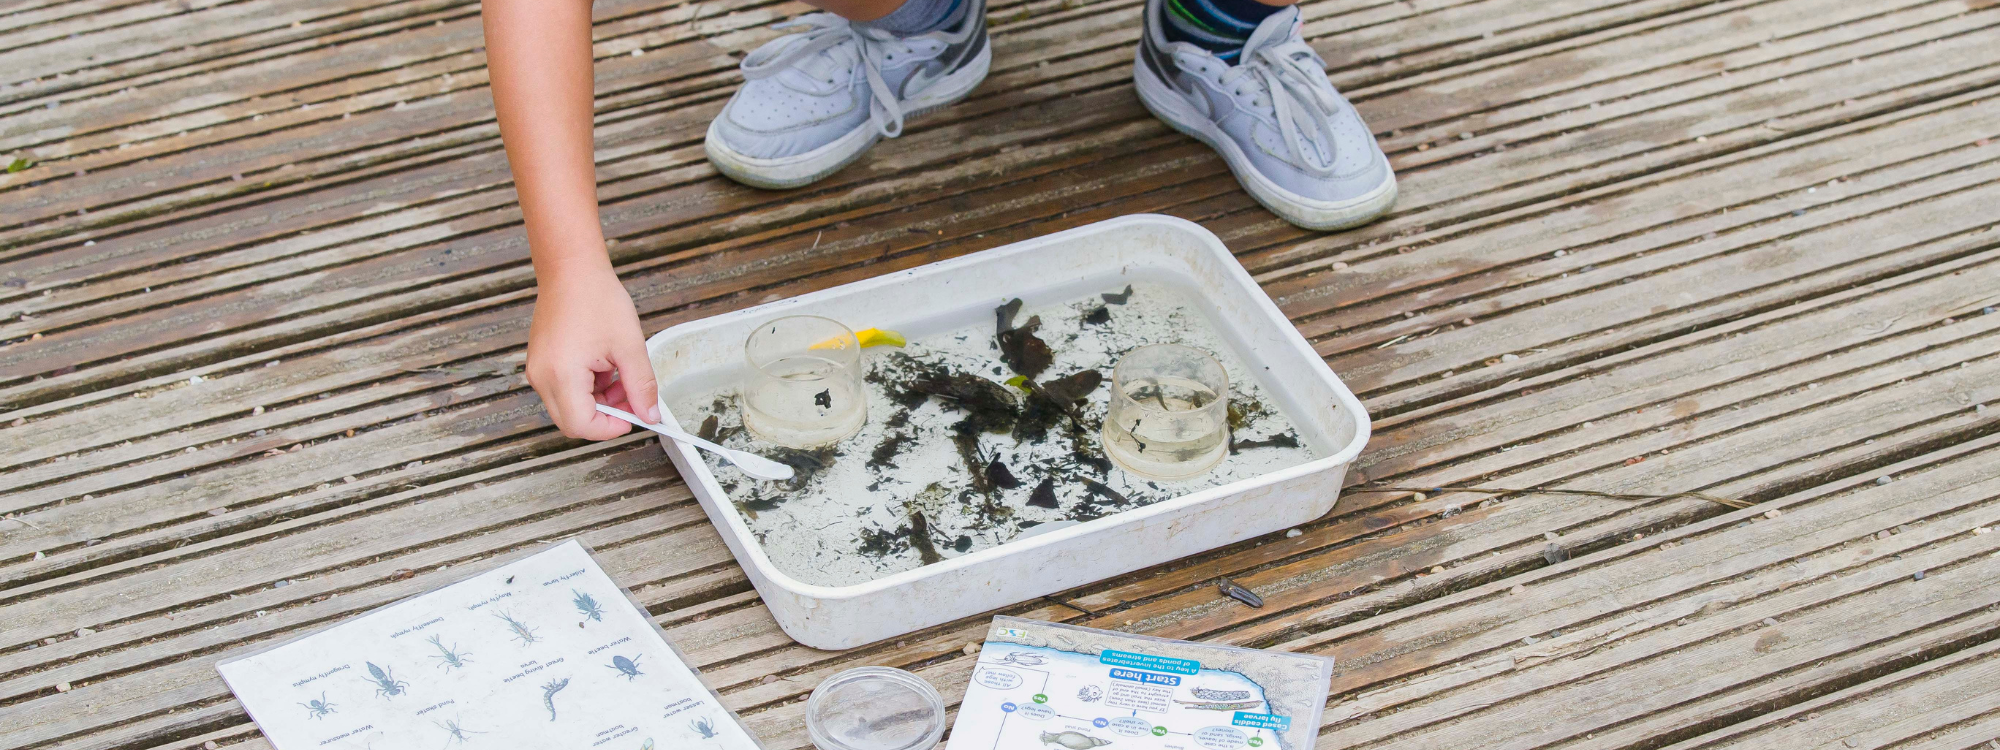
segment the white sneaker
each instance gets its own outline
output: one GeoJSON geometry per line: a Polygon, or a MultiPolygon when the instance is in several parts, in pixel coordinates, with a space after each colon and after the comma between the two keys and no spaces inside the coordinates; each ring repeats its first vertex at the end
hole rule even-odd
{"type": "Polygon", "coordinates": [[[776,27],[805,29],[771,41],[746,56],[741,65],[746,81],[711,124],[704,145],[709,160],[724,175],[750,186],[773,189],[803,186],[834,173],[860,156],[881,137],[899,137],[905,120],[942,107],[965,97],[988,75],[991,54],[985,26],[985,0],[963,0],[960,19],[941,30],[902,38],[828,13],[812,13],[776,27]]]}
{"type": "Polygon", "coordinates": [[[1194,44],[1168,41],[1163,31],[1164,0],[1147,1],[1144,34],[1135,59],[1135,85],[1142,103],[1162,121],[1218,150],[1248,193],[1272,212],[1301,227],[1320,231],[1363,225],[1389,211],[1397,196],[1395,177],[1384,154],[1355,109],[1335,90],[1325,73],[1325,63],[1303,39],[1300,13],[1294,5],[1268,17],[1252,32],[1235,66],[1194,44]]]}

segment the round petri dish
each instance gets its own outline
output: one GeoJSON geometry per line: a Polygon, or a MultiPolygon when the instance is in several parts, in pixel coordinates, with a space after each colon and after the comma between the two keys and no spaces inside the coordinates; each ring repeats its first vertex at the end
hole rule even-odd
{"type": "Polygon", "coordinates": [[[811,740],[819,750],[928,750],[936,745],[945,730],[945,704],[939,693],[924,680],[908,671],[887,667],[861,667],[840,672],[818,685],[807,702],[806,723],[811,740]]]}

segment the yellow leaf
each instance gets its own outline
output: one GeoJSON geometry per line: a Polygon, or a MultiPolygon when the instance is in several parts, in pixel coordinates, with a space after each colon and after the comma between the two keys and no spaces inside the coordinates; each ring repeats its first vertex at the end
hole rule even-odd
{"type": "MultiPolygon", "coordinates": [[[[901,347],[907,344],[906,339],[899,333],[894,331],[875,328],[868,328],[856,332],[856,337],[861,347],[866,348],[883,345],[901,347]]],[[[841,347],[843,340],[835,337],[812,345],[810,349],[828,349],[841,347]]]]}

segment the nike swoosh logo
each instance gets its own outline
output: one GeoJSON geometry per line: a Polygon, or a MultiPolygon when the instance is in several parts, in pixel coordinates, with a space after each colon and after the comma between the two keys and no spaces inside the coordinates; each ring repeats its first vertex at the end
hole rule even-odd
{"type": "Polygon", "coordinates": [[[901,98],[908,99],[919,93],[936,81],[942,78],[948,66],[940,65],[936,66],[934,74],[932,66],[925,65],[912,74],[910,78],[906,80],[902,88],[901,98]]]}

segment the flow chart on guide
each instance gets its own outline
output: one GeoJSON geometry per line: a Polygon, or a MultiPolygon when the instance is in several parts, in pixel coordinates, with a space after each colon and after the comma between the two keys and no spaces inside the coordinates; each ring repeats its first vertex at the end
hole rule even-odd
{"type": "Polygon", "coordinates": [[[1243,748],[1301,748],[1295,727],[1315,728],[1330,673],[1330,662],[1314,657],[1145,639],[1107,632],[1017,621],[996,624],[976,665],[950,741],[951,750],[1142,748],[1149,750],[1236,750],[1243,748]]]}

